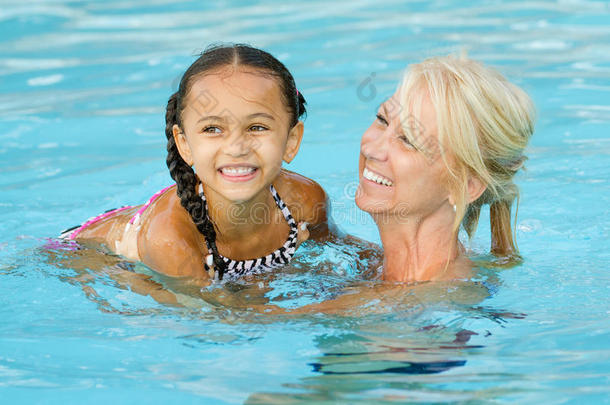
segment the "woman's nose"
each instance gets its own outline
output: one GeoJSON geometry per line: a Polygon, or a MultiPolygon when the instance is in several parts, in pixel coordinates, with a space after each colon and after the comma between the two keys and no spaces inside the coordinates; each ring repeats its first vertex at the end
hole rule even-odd
{"type": "Polygon", "coordinates": [[[361,145],[361,153],[368,159],[372,159],[380,161],[383,161],[387,159],[388,151],[388,137],[386,131],[382,131],[370,128],[363,134],[361,145]]]}

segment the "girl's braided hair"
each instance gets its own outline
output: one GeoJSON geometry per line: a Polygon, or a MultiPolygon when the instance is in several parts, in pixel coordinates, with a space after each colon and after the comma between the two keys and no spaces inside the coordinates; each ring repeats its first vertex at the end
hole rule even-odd
{"type": "Polygon", "coordinates": [[[227,66],[245,66],[257,69],[262,73],[273,76],[277,80],[285,104],[291,115],[291,126],[296,125],[300,117],[306,113],[305,106],[306,102],[302,94],[297,91],[293,76],[283,64],[270,54],[262,50],[242,44],[232,45],[214,45],[206,49],[185,72],[180,82],[178,90],[169,98],[166,111],[167,164],[171,176],[177,184],[177,194],[183,207],[190,215],[199,232],[204,236],[212,252],[214,266],[221,280],[226,269],[226,265],[219,253],[216,244],[216,231],[213,224],[208,215],[206,205],[198,194],[197,189],[199,181],[193,169],[184,161],[180,155],[173,136],[173,125],[182,126],[181,117],[182,112],[185,107],[185,100],[192,86],[198,75],[227,66]]]}

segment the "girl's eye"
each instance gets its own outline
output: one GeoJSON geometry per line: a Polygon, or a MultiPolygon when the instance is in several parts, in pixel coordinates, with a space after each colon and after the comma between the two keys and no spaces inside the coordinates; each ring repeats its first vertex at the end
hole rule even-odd
{"type": "Polygon", "coordinates": [[[388,122],[381,114],[377,113],[376,116],[377,120],[384,125],[388,126],[388,122]]]}
{"type": "Polygon", "coordinates": [[[266,131],[267,129],[266,127],[259,125],[252,125],[249,129],[249,131],[254,132],[259,132],[266,131]]]}
{"type": "Polygon", "coordinates": [[[213,126],[204,127],[202,132],[210,134],[218,134],[222,133],[222,130],[220,128],[213,126]]]}

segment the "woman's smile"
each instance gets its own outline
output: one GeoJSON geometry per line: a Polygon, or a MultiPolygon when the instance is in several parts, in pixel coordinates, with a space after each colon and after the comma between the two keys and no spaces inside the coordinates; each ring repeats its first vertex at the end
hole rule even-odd
{"type": "Polygon", "coordinates": [[[386,187],[392,187],[394,182],[390,179],[378,173],[368,169],[367,167],[364,167],[362,177],[367,180],[376,184],[385,186],[386,187]]]}

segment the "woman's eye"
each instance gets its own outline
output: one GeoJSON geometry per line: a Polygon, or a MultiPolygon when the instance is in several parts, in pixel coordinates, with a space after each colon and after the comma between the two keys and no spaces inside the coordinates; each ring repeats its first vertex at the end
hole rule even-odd
{"type": "Polygon", "coordinates": [[[254,125],[249,128],[249,131],[253,132],[257,132],[266,131],[267,129],[266,127],[259,125],[254,125]]]}
{"type": "Polygon", "coordinates": [[[205,127],[202,132],[210,134],[218,134],[222,133],[222,130],[220,128],[213,126],[207,126],[209,127],[205,127]]]}
{"type": "Polygon", "coordinates": [[[378,114],[380,113],[376,114],[376,117],[379,122],[385,125],[388,125],[388,123],[386,119],[380,114],[378,114]]]}
{"type": "Polygon", "coordinates": [[[415,147],[409,139],[404,135],[399,135],[398,138],[399,139],[406,145],[414,148],[415,147]]]}

